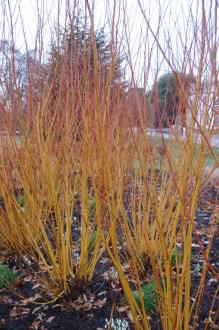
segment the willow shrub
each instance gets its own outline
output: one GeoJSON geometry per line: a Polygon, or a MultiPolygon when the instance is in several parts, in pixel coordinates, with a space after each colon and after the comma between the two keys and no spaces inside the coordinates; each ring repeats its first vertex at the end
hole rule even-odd
{"type": "MultiPolygon", "coordinates": [[[[182,44],[182,70],[194,69],[196,76],[193,98],[189,99],[180,78],[176,76],[181,97],[178,103],[178,114],[180,119],[185,103],[190,120],[185,128],[187,137],[184,141],[180,134],[171,137],[177,146],[177,153],[170,150],[163,137],[160,151],[155,148],[145,129],[149,119],[142,110],[149,111],[149,105],[139,96],[138,89],[134,89],[133,97],[128,97],[124,85],[117,83],[118,63],[116,59],[119,44],[115,36],[119,37],[114,11],[111,16],[113,22],[108,52],[110,63],[104,68],[95,40],[93,28],[93,14],[88,1],[86,1],[90,21],[88,49],[71,49],[70,54],[77,54],[73,61],[69,56],[68,47],[59,54],[49,71],[43,85],[41,77],[34,75],[30,68],[27,89],[27,108],[24,114],[15,78],[9,112],[5,111],[5,124],[6,138],[1,143],[0,195],[1,199],[0,222],[0,243],[2,247],[28,257],[30,262],[36,263],[40,271],[38,275],[45,288],[55,299],[70,292],[75,286],[91,281],[101,254],[106,250],[116,269],[136,329],[150,329],[149,314],[145,308],[143,287],[149,282],[154,284],[156,307],[163,329],[188,329],[192,321],[192,311],[198,314],[208,263],[209,247],[205,254],[205,264],[195,302],[191,306],[191,257],[195,212],[200,195],[200,190],[205,180],[205,155],[210,152],[218,165],[218,159],[210,145],[212,126],[205,127],[210,115],[209,102],[204,103],[202,124],[198,117],[202,96],[201,86],[207,69],[210,70],[209,85],[217,78],[213,56],[208,64],[205,57],[209,50],[209,40],[204,18],[200,37],[194,32],[199,30],[193,25],[194,36],[192,45],[183,44],[183,38],[178,38],[182,44]],[[11,114],[15,112],[21,133],[17,139],[11,125],[11,114]],[[123,266],[129,264],[128,273],[136,285],[133,293],[123,266]],[[192,53],[195,49],[200,59],[198,69],[193,68],[192,53]],[[196,148],[197,133],[200,140],[200,148],[196,148]]],[[[158,38],[159,33],[154,33],[139,1],[139,5],[146,23],[146,33],[151,33],[154,39],[151,52],[157,51],[175,73],[173,57],[166,57],[173,51],[172,44],[168,44],[169,53],[164,50],[158,38]]],[[[144,77],[148,77],[151,69],[150,56],[143,67],[144,77]]],[[[126,47],[130,51],[130,42],[127,30],[124,30],[124,40],[128,41],[126,47]]],[[[154,111],[159,114],[159,101],[154,98],[154,111]]],[[[131,56],[128,60],[132,75],[134,67],[131,56]]],[[[9,56],[13,60],[13,47],[9,56]]],[[[135,76],[131,76],[135,87],[135,76]]],[[[195,24],[196,20],[191,20],[191,24],[195,24]]],[[[12,76],[16,77],[16,72],[12,72],[12,76]]],[[[208,100],[212,97],[209,91],[208,100]]]]}

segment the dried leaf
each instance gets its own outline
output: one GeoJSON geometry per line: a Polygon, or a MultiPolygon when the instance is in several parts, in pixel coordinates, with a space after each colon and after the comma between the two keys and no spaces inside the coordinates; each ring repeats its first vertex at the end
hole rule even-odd
{"type": "Polygon", "coordinates": [[[40,287],[41,284],[40,283],[36,283],[32,288],[33,290],[39,287],[40,287]]]}
{"type": "Polygon", "coordinates": [[[100,300],[102,299],[98,299],[98,300],[94,302],[94,306],[96,306],[102,308],[106,302],[107,300],[107,298],[103,298],[105,299],[100,300]]]}
{"type": "Polygon", "coordinates": [[[12,304],[13,300],[7,296],[1,296],[0,299],[0,303],[3,304],[12,304]]]}
{"type": "Polygon", "coordinates": [[[117,307],[117,311],[121,313],[126,312],[127,308],[128,307],[123,306],[121,307],[117,307]]]}
{"type": "Polygon", "coordinates": [[[37,299],[41,297],[39,294],[35,294],[34,296],[27,299],[22,300],[21,302],[24,306],[25,305],[35,302],[37,299]]]}
{"type": "Polygon", "coordinates": [[[133,316],[132,315],[130,310],[129,312],[128,310],[127,315],[129,319],[133,324],[134,321],[133,316]]]}
{"type": "Polygon", "coordinates": [[[55,318],[55,316],[53,316],[49,317],[46,321],[47,323],[51,323],[55,318]]]}
{"type": "Polygon", "coordinates": [[[100,261],[100,263],[105,264],[109,262],[109,258],[105,257],[106,258],[102,258],[100,261]]]}
{"type": "Polygon", "coordinates": [[[5,319],[3,318],[1,319],[0,320],[0,326],[4,326],[6,323],[5,319]]]}
{"type": "Polygon", "coordinates": [[[78,299],[74,300],[74,303],[77,304],[83,304],[84,301],[82,297],[80,297],[82,296],[78,297],[78,299]]]}
{"type": "Polygon", "coordinates": [[[61,304],[56,304],[52,306],[52,309],[59,307],[63,307],[62,306],[61,304]]]}
{"type": "Polygon", "coordinates": [[[90,303],[85,303],[83,306],[83,310],[88,311],[92,309],[93,305],[90,303]]]}
{"type": "Polygon", "coordinates": [[[34,314],[40,310],[41,310],[42,307],[41,306],[34,308],[34,310],[32,312],[32,314],[34,314]]]}
{"type": "Polygon", "coordinates": [[[31,309],[29,308],[22,308],[22,310],[20,312],[21,315],[26,315],[30,313],[31,311],[31,309]]]}
{"type": "Polygon", "coordinates": [[[104,295],[106,295],[107,291],[102,291],[96,295],[99,296],[97,297],[104,295]]]}
{"type": "Polygon", "coordinates": [[[44,321],[45,313],[40,313],[37,315],[37,319],[41,321],[42,323],[43,319],[44,321]]]}
{"type": "Polygon", "coordinates": [[[28,330],[38,330],[39,329],[40,321],[36,321],[36,319],[29,328],[28,330]]]}
{"type": "Polygon", "coordinates": [[[15,305],[12,310],[10,312],[10,317],[14,318],[15,317],[19,314],[17,312],[17,308],[15,305]]]}
{"type": "Polygon", "coordinates": [[[27,276],[22,280],[25,282],[31,282],[32,280],[32,276],[30,275],[28,276],[27,276]]]}
{"type": "Polygon", "coordinates": [[[87,303],[80,304],[76,303],[72,303],[67,305],[73,307],[74,310],[79,311],[83,310],[88,311],[92,309],[93,305],[89,302],[87,303]]]}

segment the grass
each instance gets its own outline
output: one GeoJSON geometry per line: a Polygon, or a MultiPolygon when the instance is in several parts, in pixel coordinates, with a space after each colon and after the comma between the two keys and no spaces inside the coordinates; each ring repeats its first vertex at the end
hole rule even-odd
{"type": "MultiPolygon", "coordinates": [[[[215,164],[215,159],[209,151],[207,151],[206,160],[206,166],[208,166],[213,167],[215,164]]],[[[219,158],[219,147],[213,147],[213,149],[218,158],[219,158]]]]}
{"type": "MultiPolygon", "coordinates": [[[[180,149],[183,148],[186,143],[187,142],[179,142],[181,141],[176,142],[172,141],[175,139],[172,137],[169,138],[164,138],[164,142],[168,150],[173,156],[174,160],[178,160],[180,155],[180,149]]],[[[205,165],[208,166],[213,167],[215,163],[215,159],[211,152],[207,149],[207,150],[205,158],[205,165]]],[[[161,137],[150,136],[151,143],[155,146],[155,150],[157,147],[158,149],[163,145],[163,141],[161,137]]],[[[219,147],[212,147],[217,157],[219,157],[219,147]]],[[[198,143],[196,146],[196,150],[194,155],[194,159],[200,150],[200,146],[198,143]]],[[[160,156],[159,149],[157,153],[157,157],[159,160],[160,156]]]]}

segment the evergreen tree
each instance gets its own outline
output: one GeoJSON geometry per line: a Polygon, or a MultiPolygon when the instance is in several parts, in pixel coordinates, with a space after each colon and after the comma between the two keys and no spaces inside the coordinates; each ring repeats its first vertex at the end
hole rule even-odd
{"type": "MultiPolygon", "coordinates": [[[[56,97],[61,95],[63,91],[62,89],[65,84],[61,83],[60,78],[61,77],[69,84],[77,82],[77,86],[80,86],[80,91],[82,95],[84,89],[94,90],[96,81],[95,80],[95,75],[98,75],[99,84],[103,90],[106,85],[109,74],[112,88],[124,87],[122,65],[123,59],[111,49],[110,44],[105,33],[103,28],[98,30],[93,33],[87,21],[89,21],[80,12],[78,16],[60,35],[59,38],[60,42],[52,45],[51,50],[51,54],[49,64],[50,70],[49,79],[50,83],[53,83],[53,96],[56,97]]],[[[69,88],[69,85],[63,89],[69,88]]]]}
{"type": "Polygon", "coordinates": [[[187,99],[185,98],[185,94],[188,99],[190,85],[193,81],[190,75],[188,75],[178,72],[173,72],[162,75],[159,79],[157,83],[157,94],[159,102],[159,110],[157,116],[156,123],[156,127],[160,123],[165,127],[175,124],[177,114],[182,115],[180,114],[185,114],[187,99]]]}

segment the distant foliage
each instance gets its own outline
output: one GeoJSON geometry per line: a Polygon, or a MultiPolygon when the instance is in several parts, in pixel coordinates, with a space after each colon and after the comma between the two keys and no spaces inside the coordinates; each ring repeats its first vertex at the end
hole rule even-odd
{"type": "Polygon", "coordinates": [[[110,77],[112,87],[119,87],[124,84],[123,79],[123,75],[122,64],[123,60],[110,45],[110,41],[108,40],[103,28],[98,30],[93,33],[88,21],[80,11],[78,16],[70,22],[66,29],[60,32],[58,40],[51,46],[51,50],[49,63],[50,71],[49,80],[53,85],[53,92],[54,98],[60,97],[60,94],[65,93],[62,79],[65,80],[65,84],[72,85],[76,83],[79,88],[77,92],[79,97],[83,97],[83,91],[85,88],[93,92],[98,82],[103,91],[110,77]]]}
{"type": "Polygon", "coordinates": [[[190,85],[193,81],[190,75],[185,74],[177,72],[173,72],[162,75],[159,79],[157,83],[157,90],[159,105],[159,109],[156,120],[156,125],[157,127],[160,123],[163,127],[167,127],[174,124],[175,124],[176,118],[178,113],[180,115],[185,113],[187,104],[187,97],[188,99],[190,85]]]}
{"type": "Polygon", "coordinates": [[[167,119],[163,117],[166,115],[171,124],[173,124],[175,120],[176,114],[176,105],[178,101],[178,99],[176,87],[176,79],[175,75],[171,73],[172,74],[166,74],[162,76],[161,77],[158,82],[158,91],[160,108],[161,120],[165,123],[166,123],[167,119]]]}

